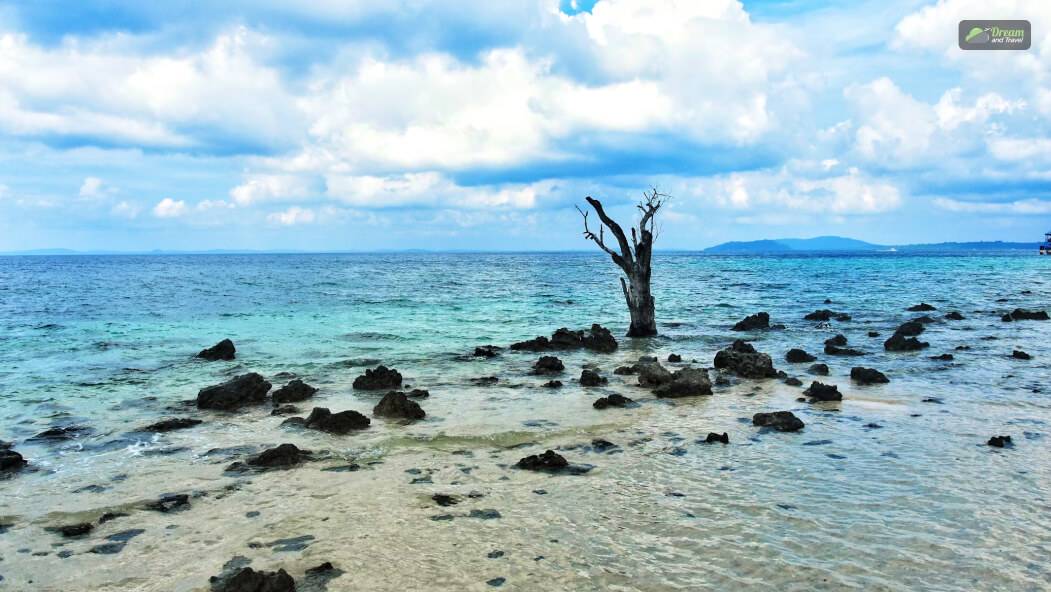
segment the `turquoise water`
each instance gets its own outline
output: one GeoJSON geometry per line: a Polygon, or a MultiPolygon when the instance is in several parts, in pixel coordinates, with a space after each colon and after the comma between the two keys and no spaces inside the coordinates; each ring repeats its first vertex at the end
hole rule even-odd
{"type": "MultiPolygon", "coordinates": [[[[616,354],[566,352],[566,387],[554,392],[528,373],[538,354],[510,352],[488,361],[469,356],[477,344],[499,345],[597,322],[622,336],[628,325],[615,267],[603,255],[571,254],[467,254],[0,257],[0,437],[30,460],[32,469],[0,482],[0,522],[15,525],[0,537],[0,574],[13,589],[59,589],[75,581],[84,589],[202,590],[230,556],[248,555],[258,567],[300,570],[329,559],[371,589],[483,589],[490,577],[507,577],[505,589],[648,590],[694,589],[1041,590],[1051,586],[1049,538],[1051,323],[1000,321],[1013,308],[1049,309],[1048,260],[1031,254],[932,256],[895,254],[736,257],[663,252],[654,258],[660,338],[622,342],[616,354]],[[354,377],[379,362],[399,368],[412,386],[430,389],[426,420],[409,426],[377,419],[365,433],[342,437],[289,431],[264,408],[228,415],[183,406],[201,388],[245,371],[258,371],[278,386],[294,375],[320,388],[315,404],[370,413],[377,397],[350,389],[354,377]],[[845,401],[813,405],[796,401],[802,390],[777,380],[738,380],[703,399],[661,401],[611,370],[645,355],[677,354],[710,368],[714,353],[742,335],[773,356],[775,366],[809,383],[806,366],[784,363],[785,351],[799,346],[828,364],[845,401]],[[357,473],[330,473],[311,467],[244,480],[224,475],[221,469],[246,451],[287,441],[331,455],[328,465],[375,462],[357,473]],[[595,436],[620,444],[619,455],[567,450],[566,458],[596,466],[582,478],[525,475],[505,469],[525,453],[589,442],[595,436]],[[501,520],[434,522],[429,494],[473,490],[486,494],[472,507],[500,509],[501,520]],[[882,343],[921,300],[939,308],[922,339],[932,346],[919,353],[884,353],[882,343]],[[102,526],[90,541],[62,541],[44,528],[122,508],[132,515],[102,526]],[[764,434],[747,424],[753,412],[790,408],[808,424],[797,434],[764,434]],[[172,517],[138,509],[138,503],[172,491],[204,491],[192,509],[172,517]],[[294,556],[248,547],[247,542],[302,535],[308,529],[318,541],[294,556]],[[117,556],[87,554],[107,533],[135,527],[147,530],[117,556]],[[155,437],[133,429],[172,415],[204,418],[201,427],[155,437]],[[66,443],[42,444],[25,441],[48,427],[74,424],[92,431],[66,443]],[[193,354],[228,336],[238,345],[237,361],[208,363],[193,354]],[[731,333],[734,322],[762,309],[786,330],[731,333]],[[839,332],[867,356],[838,358],[822,354],[823,341],[839,332]],[[611,380],[608,387],[586,390],[573,381],[585,363],[597,364],[611,380]],[[641,401],[638,409],[595,411],[590,402],[613,391],[641,401]],[[879,368],[892,382],[862,387],[848,379],[854,365],[879,368]],[[802,317],[820,307],[851,314],[850,322],[815,323],[802,317]],[[726,448],[693,444],[710,430],[730,433],[726,448]],[[983,443],[999,433],[1013,435],[1015,448],[995,451],[983,443]],[[433,473],[432,484],[410,484],[409,467],[433,473]],[[396,566],[409,555],[418,569],[410,576],[396,566]],[[471,378],[499,376],[496,387],[476,386],[471,378]],[[510,550],[500,561],[486,559],[494,547],[510,550]],[[1028,362],[1009,357],[1016,348],[1034,355],[1028,362]],[[249,509],[263,509],[263,520],[243,520],[249,509]],[[965,321],[941,321],[949,310],[963,313],[965,321]],[[930,360],[942,352],[955,355],[952,362],[930,360]],[[75,555],[58,558],[56,543],[75,555]],[[535,441],[528,451],[506,447],[535,441]]],[[[357,589],[346,575],[329,583],[329,590],[357,589]]]]}

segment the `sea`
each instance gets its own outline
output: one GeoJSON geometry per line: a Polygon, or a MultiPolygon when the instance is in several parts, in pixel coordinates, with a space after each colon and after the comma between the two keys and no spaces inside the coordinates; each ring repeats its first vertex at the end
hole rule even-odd
{"type": "Polygon", "coordinates": [[[652,264],[659,337],[624,339],[629,321],[615,266],[601,253],[472,253],[24,256],[0,257],[0,436],[30,464],[0,477],[0,590],[211,590],[209,578],[244,565],[264,571],[285,570],[306,590],[676,590],[1049,590],[1051,582],[1051,321],[1001,321],[1005,312],[1051,309],[1051,260],[1029,252],[759,254],[744,256],[658,251],[652,264]],[[357,410],[373,419],[370,428],[343,436],[290,427],[265,404],[230,413],[195,409],[199,389],[256,371],[278,387],[296,377],[320,389],[301,409],[357,410]],[[710,396],[664,400],[613,369],[653,355],[671,371],[686,366],[712,369],[714,355],[743,338],[804,386],[727,376],[710,396]],[[538,353],[505,349],[496,358],[473,357],[475,346],[499,346],[597,323],[612,330],[620,345],[612,355],[582,350],[555,353],[566,365],[560,390],[541,386],[552,377],[530,374],[538,353]],[[404,374],[406,388],[426,388],[425,419],[411,423],[372,417],[381,393],[353,390],[354,378],[381,363],[404,374]],[[291,470],[249,475],[226,470],[249,455],[286,442],[314,452],[317,460],[291,470]],[[551,475],[515,469],[518,459],[552,449],[589,472],[551,475]],[[930,315],[919,352],[886,352],[883,343],[901,322],[930,315]],[[773,432],[751,425],[755,413],[790,410],[806,423],[799,432],[773,432]],[[808,403],[801,393],[815,380],[839,386],[842,402],[808,403]],[[143,433],[141,427],[172,416],[202,419],[197,427],[161,434],[143,433]],[[831,368],[826,377],[784,360],[788,349],[803,348],[831,368]],[[236,344],[236,360],[208,362],[194,355],[226,337],[236,344]],[[734,323],[761,310],[784,329],[732,332],[734,323]],[[826,356],[823,342],[840,333],[864,356],[826,356]],[[849,378],[853,366],[878,369],[890,383],[862,386],[849,378]],[[635,408],[596,410],[592,402],[614,392],[636,400],[635,408]],[[582,387],[577,380],[585,365],[609,379],[607,386],[582,387]],[[187,494],[187,502],[166,512],[149,505],[164,494],[187,494]],[[821,308],[849,314],[851,321],[807,321],[804,316],[821,308]],[[38,440],[33,436],[55,427],[74,428],[68,440],[38,440]],[[65,538],[56,527],[92,523],[91,533],[65,538]],[[727,445],[702,442],[709,432],[728,433],[727,445]],[[306,573],[326,561],[334,566],[324,579],[306,573]],[[986,445],[999,434],[1012,436],[1007,448],[986,445]],[[936,310],[908,312],[923,301],[936,310]]]}

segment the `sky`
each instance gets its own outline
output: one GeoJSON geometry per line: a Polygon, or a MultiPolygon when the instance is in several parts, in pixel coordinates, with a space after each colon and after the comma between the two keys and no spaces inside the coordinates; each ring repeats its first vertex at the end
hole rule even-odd
{"type": "Polygon", "coordinates": [[[883,244],[983,240],[1038,241],[1051,223],[1051,3],[1044,0],[951,0],[805,1],[661,0],[341,1],[217,0],[212,2],[115,0],[0,2],[0,251],[52,248],[123,250],[286,249],[322,251],[395,249],[540,250],[589,249],[575,205],[594,196],[625,224],[637,217],[633,204],[653,185],[674,197],[662,214],[658,249],[699,249],[727,241],[841,235],[883,244]],[[956,44],[960,19],[1028,19],[1034,38],[1029,51],[961,51],[956,44]]]}

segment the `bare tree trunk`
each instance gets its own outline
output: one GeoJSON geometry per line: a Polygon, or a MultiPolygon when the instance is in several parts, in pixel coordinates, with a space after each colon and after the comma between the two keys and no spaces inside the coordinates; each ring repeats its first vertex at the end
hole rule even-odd
{"type": "Polygon", "coordinates": [[[584,218],[585,237],[595,242],[623,271],[627,279],[621,277],[621,285],[631,320],[627,337],[649,337],[657,335],[655,315],[655,301],[650,290],[652,244],[657,235],[654,216],[669,197],[653,189],[637,207],[643,214],[637,229],[631,227],[631,243],[619,224],[607,216],[600,202],[590,197],[585,198],[601,219],[598,236],[591,232],[588,226],[588,213],[578,208],[584,218]],[[604,228],[609,228],[617,240],[620,252],[607,247],[604,242],[604,228]]]}

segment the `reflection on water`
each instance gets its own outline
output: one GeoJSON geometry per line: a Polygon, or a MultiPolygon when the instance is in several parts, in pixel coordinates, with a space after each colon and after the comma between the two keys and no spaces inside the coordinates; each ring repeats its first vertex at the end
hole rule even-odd
{"type": "Polygon", "coordinates": [[[622,335],[627,325],[612,266],[603,257],[577,254],[391,255],[0,258],[0,436],[30,460],[33,469],[0,482],[0,524],[12,524],[0,537],[0,574],[10,589],[203,590],[231,557],[246,556],[255,568],[284,568],[299,579],[306,569],[329,560],[347,574],[328,582],[328,590],[483,589],[496,577],[510,590],[911,590],[1042,589],[1050,587],[1051,477],[1048,340],[1051,324],[1000,321],[999,312],[1051,304],[1042,258],[1027,256],[705,257],[664,253],[655,264],[661,338],[622,342],[616,354],[559,353],[567,368],[562,389],[540,388],[548,378],[528,374],[537,354],[510,352],[489,360],[470,357],[475,345],[501,344],[598,321],[622,335]],[[242,372],[258,371],[279,386],[295,375],[320,388],[311,405],[370,413],[380,396],[351,390],[353,377],[380,361],[399,368],[409,386],[429,389],[426,420],[409,425],[375,418],[369,430],[343,437],[285,428],[266,406],[234,414],[201,412],[183,403],[201,388],[242,372]],[[661,401],[612,370],[644,356],[677,353],[703,367],[737,336],[732,323],[760,309],[787,330],[746,334],[784,370],[809,384],[808,365],[783,362],[786,350],[800,346],[828,364],[844,402],[801,404],[801,389],[776,380],[740,380],[701,399],[661,401]],[[320,453],[323,459],[294,470],[250,476],[224,474],[229,463],[284,441],[320,453]],[[919,353],[885,353],[881,344],[921,300],[939,308],[923,337],[932,347],[919,353]],[[533,474],[510,468],[520,457],[550,448],[595,469],[583,476],[533,474]],[[749,425],[754,412],[792,409],[808,426],[799,433],[764,433],[749,425]],[[155,436],[135,430],[171,415],[200,417],[202,426],[155,436]],[[237,361],[207,363],[190,356],[226,336],[238,345],[237,361]],[[93,520],[120,513],[83,539],[64,539],[44,528],[93,520]],[[825,356],[822,342],[838,332],[867,354],[857,359],[825,356]],[[189,493],[189,508],[168,514],[144,508],[164,493],[189,493]],[[848,379],[854,365],[878,368],[892,379],[887,385],[861,386],[848,379]],[[59,443],[26,441],[52,426],[84,426],[78,437],[59,443]],[[594,398],[616,392],[641,402],[636,409],[593,410],[594,398]],[[109,536],[145,528],[114,555],[89,552],[109,536]],[[611,380],[606,387],[582,388],[574,381],[589,362],[611,380]],[[802,316],[822,307],[849,313],[851,322],[811,323],[802,316]],[[994,450],[983,443],[999,433],[1013,435],[1014,449],[994,450]],[[709,431],[729,433],[730,445],[699,443],[709,431]],[[600,452],[589,444],[598,437],[617,446],[600,452]],[[310,535],[291,549],[271,542],[310,535]],[[1009,358],[1015,348],[1034,354],[1029,362],[1009,358]],[[439,507],[433,495],[446,494],[456,503],[439,507]],[[486,387],[471,380],[487,375],[500,378],[486,387]],[[941,320],[955,309],[965,321],[941,320]],[[952,352],[952,362],[929,359],[952,352]]]}

